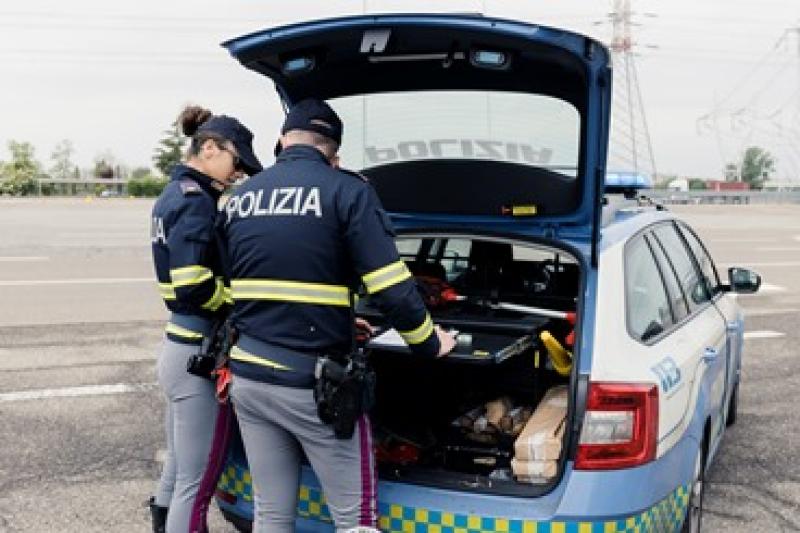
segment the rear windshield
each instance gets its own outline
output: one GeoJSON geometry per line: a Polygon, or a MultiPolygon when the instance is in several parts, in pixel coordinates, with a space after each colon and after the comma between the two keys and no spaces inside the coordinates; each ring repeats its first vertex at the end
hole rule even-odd
{"type": "Polygon", "coordinates": [[[427,91],[419,92],[385,93],[331,99],[330,103],[341,117],[345,126],[343,143],[340,152],[343,166],[362,170],[393,163],[439,159],[492,161],[518,164],[546,169],[568,178],[575,178],[578,171],[580,140],[580,113],[570,103],[551,97],[536,94],[474,91],[427,91]]]}
{"type": "MultiPolygon", "coordinates": [[[[477,239],[458,237],[416,237],[402,236],[394,239],[401,258],[419,267],[423,264],[429,265],[440,264],[447,282],[452,282],[456,280],[475,263],[476,254],[473,250],[474,243],[477,239]]],[[[555,273],[561,272],[565,268],[577,272],[577,260],[560,250],[550,248],[506,243],[493,244],[498,255],[493,260],[501,263],[504,260],[519,264],[537,263],[555,273]],[[504,246],[510,254],[502,255],[504,246]]]]}

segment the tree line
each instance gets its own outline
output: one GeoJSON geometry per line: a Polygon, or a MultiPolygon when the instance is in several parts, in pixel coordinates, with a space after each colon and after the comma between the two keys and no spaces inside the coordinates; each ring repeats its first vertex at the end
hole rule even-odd
{"type": "MultiPolygon", "coordinates": [[[[6,161],[0,160],[0,195],[22,196],[36,194],[49,195],[56,194],[58,185],[55,180],[73,183],[89,178],[100,180],[124,180],[128,195],[140,197],[158,196],[165,186],[172,168],[181,161],[186,140],[180,133],[176,124],[170,128],[164,131],[153,152],[152,160],[155,170],[145,166],[140,166],[130,169],[118,162],[111,152],[103,152],[96,157],[88,177],[84,174],[73,161],[75,150],[73,143],[67,139],[60,141],[54,149],[49,158],[49,165],[43,164],[36,156],[34,146],[28,142],[11,140],[6,144],[10,158],[6,161]]],[[[105,190],[111,190],[111,185],[97,183],[90,190],[95,194],[100,194],[105,190]]]]}
{"type": "MultiPolygon", "coordinates": [[[[32,143],[10,140],[7,145],[11,158],[8,162],[0,160],[0,195],[13,195],[18,196],[36,194],[50,195],[56,193],[56,185],[48,180],[70,180],[77,183],[82,177],[79,167],[71,161],[75,151],[72,141],[65,139],[57,144],[49,159],[50,165],[46,170],[43,164],[36,159],[32,143]]],[[[181,134],[177,125],[173,123],[171,127],[164,131],[153,152],[152,160],[156,173],[148,167],[140,166],[130,170],[117,162],[110,152],[100,153],[95,159],[91,177],[97,179],[124,180],[129,195],[140,197],[158,196],[165,186],[173,167],[181,161],[184,151],[186,140],[181,134]]],[[[739,163],[730,163],[725,166],[724,179],[731,181],[747,182],[752,190],[760,190],[775,170],[775,158],[766,150],[756,146],[745,148],[739,163]]],[[[706,181],[694,178],[689,181],[689,189],[706,189],[706,181]]],[[[108,187],[102,184],[95,184],[93,192],[99,194],[108,187]]]]}
{"type": "MultiPolygon", "coordinates": [[[[750,190],[761,190],[771,178],[776,169],[776,160],[770,152],[758,146],[750,146],[743,150],[738,162],[730,162],[725,165],[723,174],[719,179],[723,181],[747,183],[750,190]]],[[[688,190],[706,190],[709,186],[707,180],[696,178],[687,178],[688,190]]],[[[674,180],[678,179],[679,175],[661,175],[657,181],[655,188],[667,188],[674,180]]]]}

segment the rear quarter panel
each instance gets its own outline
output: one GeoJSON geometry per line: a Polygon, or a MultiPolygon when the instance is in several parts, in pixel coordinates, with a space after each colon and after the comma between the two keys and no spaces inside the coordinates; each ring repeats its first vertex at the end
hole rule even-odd
{"type": "Polygon", "coordinates": [[[632,338],[627,329],[626,318],[624,248],[627,238],[621,238],[602,250],[598,267],[597,304],[590,380],[595,381],[634,383],[652,383],[659,387],[659,420],[657,457],[661,457],[689,432],[694,432],[691,423],[698,409],[701,419],[708,411],[707,392],[703,389],[710,387],[710,382],[704,385],[705,375],[698,356],[691,360],[686,360],[690,351],[687,346],[689,331],[678,331],[649,346],[632,338]]]}

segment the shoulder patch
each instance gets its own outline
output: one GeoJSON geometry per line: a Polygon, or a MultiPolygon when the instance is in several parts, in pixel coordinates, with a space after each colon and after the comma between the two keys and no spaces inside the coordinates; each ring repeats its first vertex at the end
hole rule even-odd
{"type": "Polygon", "coordinates": [[[195,181],[188,178],[184,178],[179,181],[181,190],[184,195],[197,194],[202,192],[200,185],[195,181]]]}
{"type": "Polygon", "coordinates": [[[362,174],[355,171],[350,170],[342,168],[337,169],[343,173],[350,176],[360,179],[360,180],[365,182],[369,182],[368,178],[362,174]]]}

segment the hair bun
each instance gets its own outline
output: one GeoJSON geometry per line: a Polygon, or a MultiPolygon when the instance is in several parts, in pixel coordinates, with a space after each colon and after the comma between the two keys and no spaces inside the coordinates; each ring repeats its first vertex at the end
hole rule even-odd
{"type": "Polygon", "coordinates": [[[184,135],[189,136],[193,136],[200,126],[208,120],[212,115],[211,111],[199,106],[192,106],[190,105],[185,108],[178,117],[177,121],[184,135]]]}

